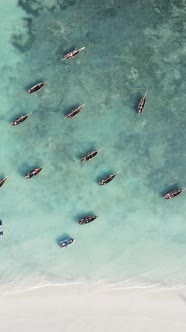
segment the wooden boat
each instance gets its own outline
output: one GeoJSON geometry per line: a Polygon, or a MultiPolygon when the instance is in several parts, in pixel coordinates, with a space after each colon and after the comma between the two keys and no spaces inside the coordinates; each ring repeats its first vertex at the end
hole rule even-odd
{"type": "Polygon", "coordinates": [[[25,115],[23,115],[12,122],[11,123],[12,126],[16,126],[25,121],[32,113],[31,111],[30,113],[29,113],[25,115]]]}
{"type": "Polygon", "coordinates": [[[103,149],[97,149],[99,150],[95,150],[86,154],[85,156],[80,159],[82,162],[86,162],[90,160],[91,159],[96,156],[99,151],[103,149]]]}
{"type": "Polygon", "coordinates": [[[2,220],[0,218],[0,236],[3,236],[3,229],[2,224],[2,220]]]}
{"type": "Polygon", "coordinates": [[[63,60],[71,59],[75,57],[82,51],[86,48],[84,47],[78,49],[77,48],[73,51],[70,52],[65,55],[64,56],[63,60]]]}
{"type": "Polygon", "coordinates": [[[74,243],[76,241],[72,238],[68,238],[62,241],[61,240],[59,244],[61,248],[66,248],[74,243]]]}
{"type": "Polygon", "coordinates": [[[6,181],[7,181],[8,177],[3,177],[5,178],[0,179],[0,187],[2,187],[6,181]]]}
{"type": "Polygon", "coordinates": [[[108,176],[107,176],[100,181],[99,184],[100,185],[104,185],[110,182],[115,178],[118,173],[119,175],[119,172],[116,173],[108,176]]]}
{"type": "Polygon", "coordinates": [[[66,119],[67,118],[71,118],[75,117],[79,112],[80,114],[80,111],[84,108],[85,104],[83,104],[81,105],[75,109],[74,109],[64,118],[66,119]]]}
{"type": "Polygon", "coordinates": [[[30,88],[29,90],[28,88],[28,93],[32,94],[37,92],[43,88],[46,84],[48,82],[41,82],[39,83],[38,83],[30,88]]]}
{"type": "Polygon", "coordinates": [[[183,189],[176,189],[174,190],[173,190],[164,195],[164,198],[167,199],[171,199],[177,196],[183,192],[183,189]]]}
{"type": "Polygon", "coordinates": [[[146,93],[140,101],[137,108],[137,113],[139,114],[143,112],[145,106],[146,100],[146,93]]]}
{"type": "Polygon", "coordinates": [[[79,220],[78,223],[81,224],[79,225],[86,224],[95,220],[98,216],[86,216],[86,217],[79,220]]]}
{"type": "Polygon", "coordinates": [[[35,176],[41,172],[42,168],[35,168],[35,169],[31,171],[25,175],[25,179],[28,179],[33,177],[34,176],[35,176]]]}

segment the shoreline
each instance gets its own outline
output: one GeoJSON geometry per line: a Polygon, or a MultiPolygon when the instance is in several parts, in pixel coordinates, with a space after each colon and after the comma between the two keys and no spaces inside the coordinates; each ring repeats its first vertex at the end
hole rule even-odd
{"type": "Polygon", "coordinates": [[[186,291],[186,284],[179,284],[171,285],[163,283],[145,284],[137,284],[126,281],[122,282],[114,283],[104,283],[103,281],[93,282],[78,281],[76,282],[53,283],[36,284],[26,286],[20,285],[0,285],[0,298],[13,295],[24,293],[28,293],[36,291],[39,291],[43,289],[57,289],[65,292],[71,290],[79,292],[82,289],[88,293],[92,293],[92,291],[108,293],[115,292],[139,291],[144,291],[145,293],[170,292],[174,292],[178,290],[186,291]]]}
{"type": "Polygon", "coordinates": [[[61,287],[57,286],[44,286],[39,288],[12,294],[0,297],[1,313],[1,327],[3,331],[13,332],[15,328],[22,332],[26,330],[30,332],[34,330],[39,330],[47,332],[56,329],[70,332],[75,330],[83,332],[104,331],[110,332],[114,330],[121,331],[125,329],[132,332],[136,332],[141,331],[145,332],[149,331],[153,332],[157,331],[178,332],[185,330],[186,326],[186,317],[185,313],[186,297],[186,290],[164,291],[156,291],[148,289],[128,289],[123,290],[119,289],[107,289],[95,286],[87,286],[82,284],[78,285],[61,287]]]}

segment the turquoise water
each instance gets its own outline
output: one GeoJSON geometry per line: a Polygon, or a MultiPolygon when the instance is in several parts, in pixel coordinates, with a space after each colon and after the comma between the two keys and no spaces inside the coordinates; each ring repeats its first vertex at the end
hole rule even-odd
{"type": "Polygon", "coordinates": [[[1,137],[1,163],[0,176],[10,176],[7,182],[0,190],[1,208],[0,212],[4,228],[4,235],[0,242],[1,284],[16,286],[83,281],[112,283],[123,282],[127,284],[164,284],[169,285],[186,284],[186,193],[171,201],[162,200],[162,194],[175,187],[186,187],[185,123],[184,55],[183,30],[185,13],[183,1],[153,0],[113,1],[58,1],[20,1],[1,1],[1,27],[0,31],[1,73],[0,87],[1,101],[0,123],[1,137]],[[47,86],[35,96],[27,94],[26,89],[40,80],[48,81],[47,86]],[[74,47],[87,47],[80,55],[71,61],[62,61],[63,55],[74,47]],[[98,187],[98,180],[108,173],[120,172],[113,182],[104,187],[98,187]],[[98,214],[99,218],[91,224],[83,226],[76,224],[79,218],[90,213],[98,214]],[[22,125],[13,128],[8,124],[18,116],[33,111],[32,116],[22,125]],[[83,165],[79,160],[86,152],[99,148],[104,149],[91,161],[83,165]],[[77,240],[68,250],[59,250],[58,241],[70,235],[77,240]],[[74,107],[86,102],[84,110],[72,120],[64,120],[65,115],[74,107]],[[27,181],[22,177],[33,167],[44,167],[39,176],[27,181]],[[147,101],[143,115],[137,116],[136,105],[147,90],[147,101]]]}

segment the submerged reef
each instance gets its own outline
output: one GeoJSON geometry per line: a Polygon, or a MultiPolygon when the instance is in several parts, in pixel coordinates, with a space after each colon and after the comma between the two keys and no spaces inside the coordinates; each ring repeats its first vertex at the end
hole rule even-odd
{"type": "MultiPolygon", "coordinates": [[[[74,0],[58,0],[54,1],[54,0],[50,1],[50,0],[46,1],[38,0],[18,0],[18,6],[22,8],[26,13],[26,14],[30,16],[22,19],[22,23],[23,31],[17,32],[15,32],[12,36],[12,42],[13,46],[17,48],[22,53],[27,51],[31,48],[33,43],[35,39],[35,36],[33,32],[33,19],[39,17],[43,15],[43,13],[59,13],[59,11],[62,11],[66,9],[70,6],[74,6],[76,4],[74,0]]],[[[42,27],[42,23],[41,21],[41,25],[42,27]]]]}
{"type": "Polygon", "coordinates": [[[17,32],[12,35],[12,43],[14,47],[18,49],[22,53],[27,51],[31,48],[33,43],[35,39],[35,37],[32,31],[32,18],[24,18],[22,19],[23,27],[23,32],[17,32]]]}
{"type": "Polygon", "coordinates": [[[40,0],[29,0],[31,1],[25,0],[19,0],[18,2],[18,6],[22,7],[22,8],[27,14],[35,16],[39,16],[42,11],[57,12],[60,10],[64,10],[68,7],[70,6],[74,6],[76,4],[75,0],[55,0],[57,1],[51,0],[44,0],[46,1],[40,0]]]}

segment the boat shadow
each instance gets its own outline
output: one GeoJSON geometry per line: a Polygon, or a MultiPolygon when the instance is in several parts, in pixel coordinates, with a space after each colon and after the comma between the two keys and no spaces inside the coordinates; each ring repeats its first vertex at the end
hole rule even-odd
{"type": "MultiPolygon", "coordinates": [[[[17,114],[21,113],[20,114],[22,115],[27,113],[25,113],[25,108],[23,108],[21,104],[17,103],[15,105],[10,108],[8,113],[10,114],[14,114],[15,110],[17,114]]],[[[10,122],[11,122],[15,120],[16,116],[17,115],[11,115],[11,116],[10,120],[6,120],[10,122]]],[[[17,118],[20,116],[18,114],[17,118]]]]}
{"type": "Polygon", "coordinates": [[[112,174],[117,173],[112,170],[107,170],[109,171],[104,171],[100,173],[100,175],[96,177],[96,182],[99,183],[99,181],[100,181],[107,176],[111,175],[112,174]]]}
{"type": "Polygon", "coordinates": [[[18,168],[18,172],[22,178],[23,177],[27,174],[27,173],[36,168],[40,166],[37,165],[40,163],[34,164],[30,164],[26,162],[24,163],[23,163],[21,167],[18,168]]]}
{"type": "Polygon", "coordinates": [[[72,238],[71,237],[68,233],[63,233],[63,235],[57,237],[55,241],[55,242],[60,248],[60,242],[63,241],[68,238],[72,238]]]}
{"type": "Polygon", "coordinates": [[[169,192],[178,188],[179,188],[181,187],[177,184],[179,183],[175,183],[171,185],[166,187],[166,191],[165,189],[160,191],[159,195],[162,197],[169,192]]]}

